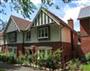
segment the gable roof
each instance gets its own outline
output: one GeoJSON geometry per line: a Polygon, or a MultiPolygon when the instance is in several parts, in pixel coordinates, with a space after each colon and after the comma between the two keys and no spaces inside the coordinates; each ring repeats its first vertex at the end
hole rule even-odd
{"type": "Polygon", "coordinates": [[[36,15],[33,21],[31,22],[33,23],[38,15],[40,15],[38,14],[42,11],[47,14],[48,14],[48,16],[52,18],[58,25],[62,25],[70,29],[71,30],[77,32],[75,30],[70,28],[68,24],[67,24],[60,18],[56,16],[56,15],[45,8],[43,7],[42,6],[36,15]]]}
{"type": "Polygon", "coordinates": [[[11,15],[11,17],[14,21],[20,30],[26,30],[27,26],[30,25],[31,27],[32,22],[29,21],[15,16],[11,15]]]}
{"type": "Polygon", "coordinates": [[[63,24],[62,25],[67,27],[70,28],[62,19],[58,17],[54,14],[51,12],[47,10],[46,10],[49,14],[59,22],[59,24],[63,24]]]}
{"type": "Polygon", "coordinates": [[[79,19],[83,18],[90,17],[90,6],[86,6],[88,7],[81,8],[78,18],[79,19]]]}
{"type": "Polygon", "coordinates": [[[11,15],[9,20],[4,30],[5,33],[5,31],[9,25],[9,22],[12,20],[16,26],[16,28],[19,30],[17,31],[22,31],[26,30],[27,26],[31,26],[32,24],[33,23],[29,21],[15,16],[13,15],[11,15]]]}

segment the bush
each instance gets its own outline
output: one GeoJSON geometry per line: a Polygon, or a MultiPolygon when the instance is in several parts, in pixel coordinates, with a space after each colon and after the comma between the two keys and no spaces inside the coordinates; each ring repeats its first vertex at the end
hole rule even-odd
{"type": "Polygon", "coordinates": [[[8,63],[13,64],[17,63],[16,62],[16,57],[14,53],[12,52],[11,52],[7,54],[9,55],[7,57],[8,63]]]}
{"type": "Polygon", "coordinates": [[[14,53],[15,52],[11,52],[7,53],[0,53],[0,61],[7,62],[8,63],[15,64],[16,62],[16,57],[14,53]]]}
{"type": "Polygon", "coordinates": [[[45,67],[45,62],[47,62],[43,59],[39,59],[37,62],[37,64],[41,67],[45,67]]]}
{"type": "Polygon", "coordinates": [[[17,62],[15,57],[13,56],[9,56],[8,59],[8,63],[12,64],[16,64],[17,62]]]}
{"type": "Polygon", "coordinates": [[[17,63],[19,64],[23,64],[25,60],[25,56],[24,55],[20,55],[17,59],[17,63]]]}
{"type": "Polygon", "coordinates": [[[0,53],[0,61],[2,61],[3,55],[3,53],[0,53]]]}
{"type": "Polygon", "coordinates": [[[85,56],[87,63],[90,63],[90,53],[87,53],[85,56]]]}
{"type": "Polygon", "coordinates": [[[90,65],[90,53],[88,53],[84,56],[82,56],[79,58],[81,62],[85,63],[89,63],[90,65]]]}
{"type": "Polygon", "coordinates": [[[27,59],[31,65],[32,61],[32,55],[29,55],[28,54],[27,59]]]}
{"type": "Polygon", "coordinates": [[[74,59],[70,60],[68,63],[67,61],[67,65],[65,69],[71,71],[77,71],[77,69],[80,69],[80,61],[77,59],[74,59]]]}
{"type": "Polygon", "coordinates": [[[87,61],[88,60],[84,57],[86,56],[82,56],[78,59],[83,63],[86,63],[87,61]]]}
{"type": "MultiPolygon", "coordinates": [[[[58,49],[54,52],[52,53],[54,54],[49,54],[47,57],[47,58],[42,57],[38,59],[38,65],[41,67],[45,67],[53,70],[61,68],[60,67],[61,55],[61,51],[62,50],[58,49]]],[[[42,56],[42,54],[38,54],[41,56],[42,56]]]]}
{"type": "Polygon", "coordinates": [[[3,62],[7,62],[8,60],[8,55],[7,57],[4,53],[2,56],[1,54],[1,59],[3,62]]]}
{"type": "Polygon", "coordinates": [[[52,69],[52,70],[59,69],[61,64],[60,62],[61,58],[61,51],[57,50],[52,54],[54,55],[52,55],[47,59],[46,60],[46,67],[52,69]]]}

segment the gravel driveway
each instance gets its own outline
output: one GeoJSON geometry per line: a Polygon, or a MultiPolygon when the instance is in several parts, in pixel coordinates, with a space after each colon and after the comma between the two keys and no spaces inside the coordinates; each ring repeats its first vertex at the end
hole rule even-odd
{"type": "Polygon", "coordinates": [[[4,70],[7,71],[46,71],[44,70],[40,70],[29,67],[19,66],[14,65],[10,64],[5,64],[7,63],[0,62],[0,68],[6,69],[4,70]]]}

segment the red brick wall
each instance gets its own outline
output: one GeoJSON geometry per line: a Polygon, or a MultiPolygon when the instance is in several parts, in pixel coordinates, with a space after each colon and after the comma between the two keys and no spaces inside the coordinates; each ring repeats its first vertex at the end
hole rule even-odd
{"type": "Polygon", "coordinates": [[[81,37],[81,50],[82,50],[84,54],[90,52],[90,36],[86,37],[81,37]]]}
{"type": "MultiPolygon", "coordinates": [[[[59,48],[61,48],[63,51],[62,55],[65,61],[69,60],[72,56],[71,57],[72,52],[71,47],[71,43],[63,42],[41,42],[39,43],[25,43],[24,45],[25,47],[36,46],[36,47],[43,46],[48,46],[52,47],[53,52],[54,51],[59,48]]],[[[17,50],[16,53],[17,51],[17,56],[21,55],[20,54],[19,52],[23,53],[25,50],[22,45],[24,44],[16,44],[12,45],[14,44],[9,44],[9,46],[7,44],[8,48],[10,46],[12,46],[12,47],[16,45],[17,46],[17,50]]]]}
{"type": "Polygon", "coordinates": [[[70,60],[72,56],[71,43],[61,42],[39,42],[41,43],[37,43],[25,44],[25,46],[32,46],[32,45],[37,47],[42,46],[48,46],[52,47],[53,52],[54,51],[59,48],[61,48],[63,51],[62,55],[65,61],[69,60],[69,58],[70,60]]]}
{"type": "Polygon", "coordinates": [[[71,45],[70,43],[63,43],[63,48],[62,46],[63,50],[63,54],[62,52],[64,60],[65,62],[72,58],[72,54],[73,56],[72,52],[71,45]]]}
{"type": "Polygon", "coordinates": [[[89,52],[90,52],[90,19],[88,18],[80,20],[80,28],[81,40],[81,48],[79,49],[80,55],[84,55],[89,52]]]}
{"type": "Polygon", "coordinates": [[[80,20],[80,32],[81,36],[86,36],[90,35],[90,19],[87,18],[85,19],[80,20]]]}
{"type": "Polygon", "coordinates": [[[25,54],[25,52],[24,45],[22,44],[18,44],[16,45],[17,47],[17,56],[19,56],[21,54],[25,54]]]}

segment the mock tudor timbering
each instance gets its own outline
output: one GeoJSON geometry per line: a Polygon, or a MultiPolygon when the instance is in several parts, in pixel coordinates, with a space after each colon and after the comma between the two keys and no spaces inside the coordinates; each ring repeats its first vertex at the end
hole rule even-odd
{"type": "Polygon", "coordinates": [[[78,43],[77,36],[77,31],[76,33],[73,29],[73,21],[71,18],[69,21],[69,26],[62,20],[52,13],[44,8],[40,8],[39,12],[37,14],[32,22],[26,20],[13,16],[11,16],[7,25],[4,31],[5,35],[5,44],[8,49],[15,49],[17,53],[15,54],[19,55],[19,52],[25,53],[26,50],[36,49],[38,50],[42,50],[42,49],[46,51],[48,50],[52,50],[53,51],[59,48],[63,50],[63,53],[62,54],[65,61],[66,61],[72,57],[73,57],[73,54],[75,54],[75,51],[74,51],[77,46],[77,41],[78,43]],[[16,37],[16,41],[9,42],[11,41],[10,38],[15,39],[16,37]],[[71,28],[70,26],[71,24],[71,28]],[[15,35],[14,33],[15,31],[15,35]]]}

